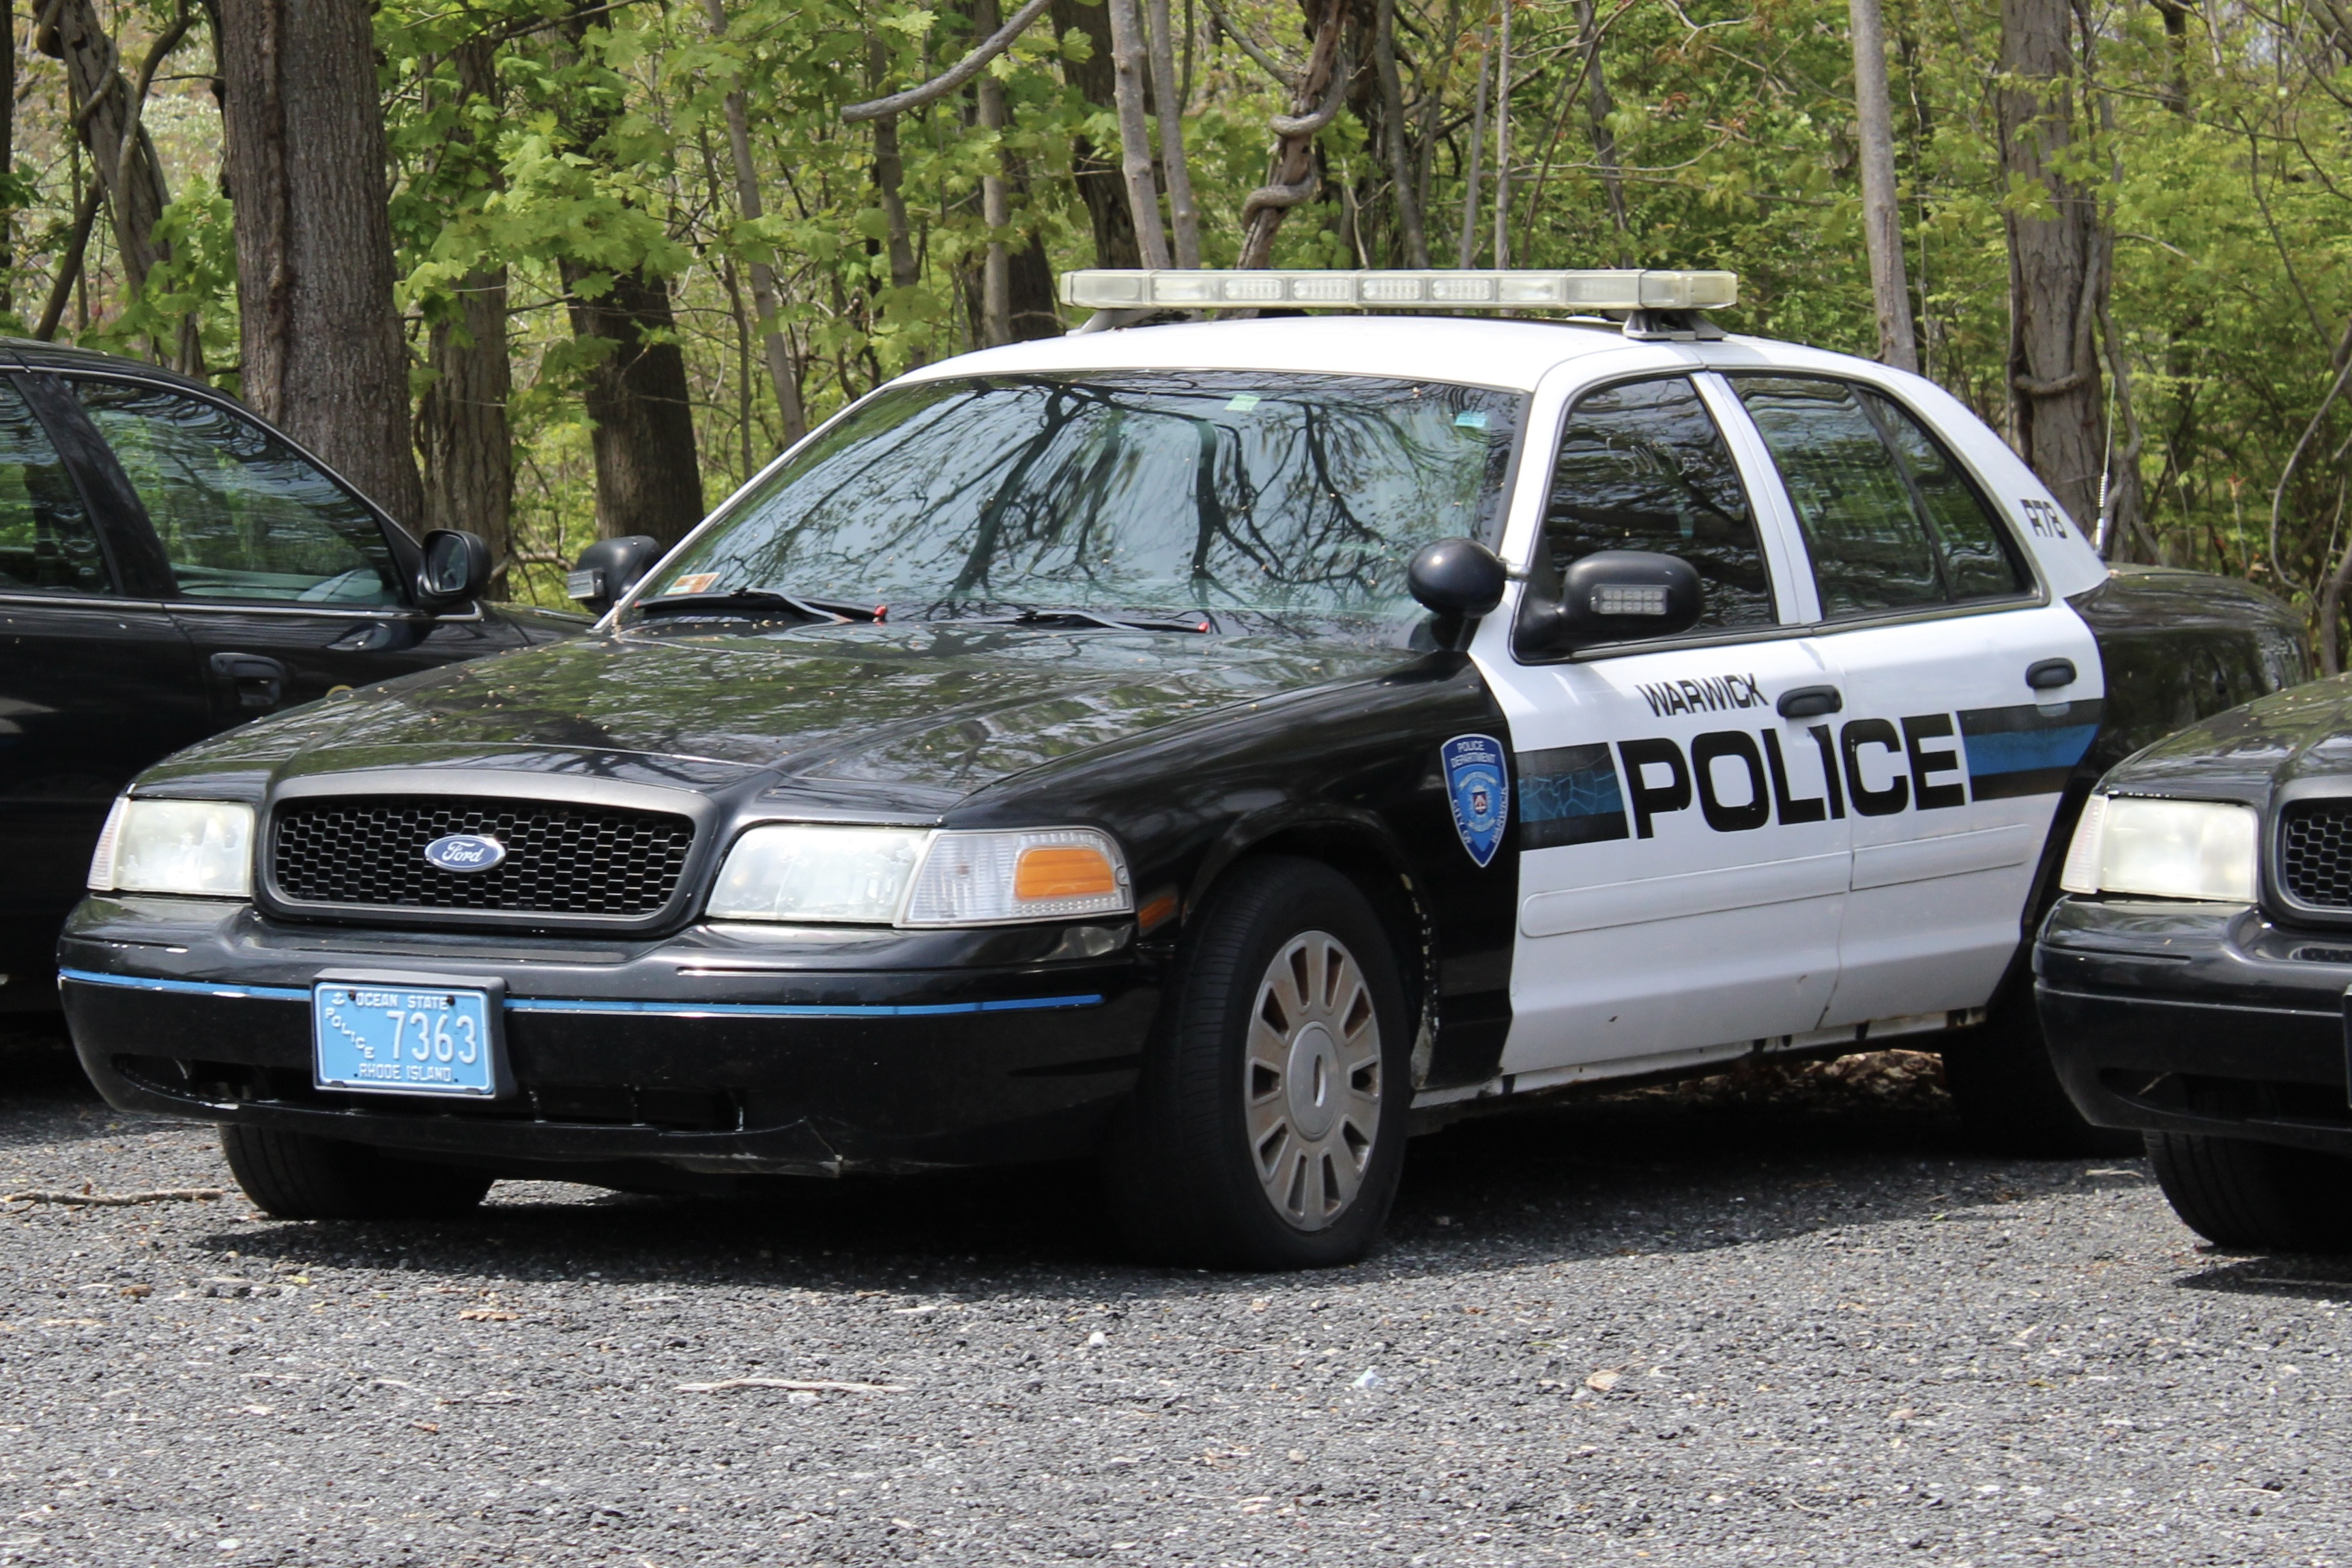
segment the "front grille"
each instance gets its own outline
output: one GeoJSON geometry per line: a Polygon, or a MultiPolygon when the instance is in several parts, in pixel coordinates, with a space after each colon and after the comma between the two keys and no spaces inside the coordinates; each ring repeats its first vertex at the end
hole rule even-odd
{"type": "Polygon", "coordinates": [[[2293,803],[2284,809],[2281,837],[2280,879],[2287,893],[2300,903],[2315,908],[2352,909],[2352,799],[2293,803]]]}
{"type": "Polygon", "coordinates": [[[279,895],[294,902],[394,909],[498,911],[568,916],[642,917],[661,910],[675,892],[693,839],[693,823],[682,815],[613,807],[490,798],[385,795],[290,800],[277,806],[271,847],[271,874],[279,895]],[[495,837],[507,850],[505,861],[488,871],[450,873],[427,863],[422,851],[433,840],[455,833],[495,837]]]}

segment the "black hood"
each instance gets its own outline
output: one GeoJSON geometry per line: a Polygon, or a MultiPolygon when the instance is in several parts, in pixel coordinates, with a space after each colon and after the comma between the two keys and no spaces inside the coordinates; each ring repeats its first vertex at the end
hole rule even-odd
{"type": "Polygon", "coordinates": [[[2352,776],[2352,675],[2318,680],[2213,715],[2145,749],[2118,765],[2107,777],[2108,787],[2125,793],[2235,799],[2263,806],[2280,787],[2304,780],[2352,776]]]}
{"type": "Polygon", "coordinates": [[[575,640],[442,668],[285,715],[182,753],[149,777],[161,785],[262,769],[285,776],[394,765],[593,773],[711,785],[762,772],[935,808],[1010,775],[1209,712],[1391,668],[1415,656],[1342,639],[919,625],[901,626],[823,626],[762,633],[639,631],[575,640]]]}

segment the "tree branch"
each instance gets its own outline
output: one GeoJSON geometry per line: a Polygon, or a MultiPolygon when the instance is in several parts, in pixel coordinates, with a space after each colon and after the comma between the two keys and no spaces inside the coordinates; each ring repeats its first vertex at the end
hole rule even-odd
{"type": "Polygon", "coordinates": [[[893,116],[926,105],[960,89],[1015,41],[1047,8],[1051,0],[1029,0],[1001,28],[947,71],[919,86],[891,96],[844,107],[839,117],[845,123],[853,124],[893,116]]]}

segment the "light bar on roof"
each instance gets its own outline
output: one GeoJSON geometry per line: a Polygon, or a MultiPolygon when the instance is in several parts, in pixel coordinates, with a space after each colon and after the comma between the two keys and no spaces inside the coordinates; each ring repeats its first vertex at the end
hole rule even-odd
{"type": "Polygon", "coordinates": [[[1646,269],[1353,271],[1299,270],[1085,269],[1062,274],[1059,295],[1064,304],[1104,310],[1234,310],[1276,306],[1433,310],[1559,309],[1581,310],[1712,310],[1737,304],[1738,275],[1727,271],[1646,269]]]}

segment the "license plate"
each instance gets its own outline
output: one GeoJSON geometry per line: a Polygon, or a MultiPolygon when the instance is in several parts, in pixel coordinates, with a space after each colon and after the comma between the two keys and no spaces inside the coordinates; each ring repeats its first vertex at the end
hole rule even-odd
{"type": "Polygon", "coordinates": [[[496,1011],[488,990],[446,987],[387,977],[383,981],[323,980],[313,988],[316,1086],[325,1089],[409,1095],[494,1098],[501,1091],[504,1079],[496,1011]]]}

